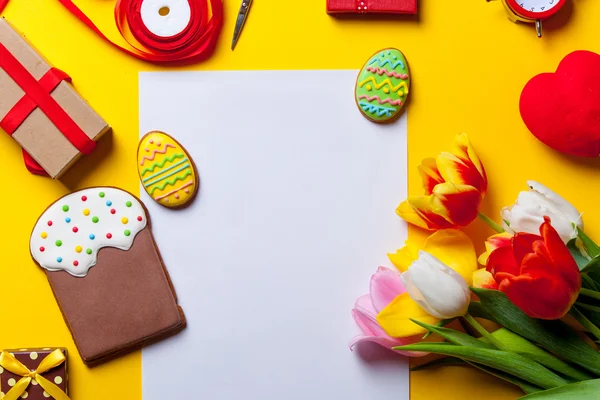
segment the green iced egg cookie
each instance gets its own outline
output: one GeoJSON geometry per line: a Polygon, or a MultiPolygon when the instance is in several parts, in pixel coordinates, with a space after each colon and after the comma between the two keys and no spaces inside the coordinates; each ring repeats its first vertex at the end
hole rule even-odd
{"type": "Polygon", "coordinates": [[[380,51],[370,57],[359,73],[355,89],[355,96],[356,102],[362,114],[371,121],[379,123],[385,123],[394,120],[401,114],[409,92],[410,81],[408,64],[404,56],[398,49],[389,48],[380,51]]]}

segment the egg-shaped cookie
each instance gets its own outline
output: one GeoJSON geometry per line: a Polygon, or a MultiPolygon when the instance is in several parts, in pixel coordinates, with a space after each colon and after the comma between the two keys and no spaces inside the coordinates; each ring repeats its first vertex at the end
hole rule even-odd
{"type": "Polygon", "coordinates": [[[388,48],[378,52],[370,57],[359,73],[355,88],[355,99],[361,113],[371,121],[379,123],[387,123],[393,121],[401,115],[409,93],[410,81],[408,64],[402,52],[393,48],[388,48]]]}
{"type": "Polygon", "coordinates": [[[137,155],[139,177],[146,192],[155,201],[168,208],[179,208],[187,206],[194,199],[199,187],[199,179],[195,165],[190,155],[180,143],[166,133],[158,131],[153,131],[146,134],[139,143],[137,155]]]}

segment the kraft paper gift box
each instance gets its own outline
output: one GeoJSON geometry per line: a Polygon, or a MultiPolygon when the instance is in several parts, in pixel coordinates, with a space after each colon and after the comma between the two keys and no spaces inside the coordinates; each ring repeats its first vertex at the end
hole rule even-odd
{"type": "Polygon", "coordinates": [[[79,95],[70,84],[71,79],[67,74],[51,66],[5,19],[0,18],[0,127],[22,146],[27,169],[33,173],[58,178],[68,170],[81,156],[92,152],[98,139],[110,130],[109,126],[79,95]]]}
{"type": "Polygon", "coordinates": [[[417,0],[327,0],[327,12],[331,14],[340,13],[355,13],[366,14],[370,13],[389,14],[417,14],[417,0]]]}

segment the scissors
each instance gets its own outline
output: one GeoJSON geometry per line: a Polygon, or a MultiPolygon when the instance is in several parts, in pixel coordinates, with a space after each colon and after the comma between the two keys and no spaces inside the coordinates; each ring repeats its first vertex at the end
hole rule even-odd
{"type": "Polygon", "coordinates": [[[233,51],[238,41],[243,27],[247,18],[248,13],[253,1],[254,0],[242,0],[242,2],[238,15],[234,32],[231,48],[233,51]]]}

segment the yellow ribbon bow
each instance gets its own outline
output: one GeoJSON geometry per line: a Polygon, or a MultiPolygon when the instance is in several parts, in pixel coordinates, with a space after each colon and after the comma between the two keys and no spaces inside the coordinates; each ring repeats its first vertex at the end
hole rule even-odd
{"type": "Polygon", "coordinates": [[[5,351],[0,354],[0,366],[13,373],[22,377],[13,387],[1,400],[17,400],[25,391],[33,379],[51,396],[56,400],[71,400],[57,385],[40,375],[59,365],[65,361],[66,357],[60,349],[56,349],[43,359],[36,370],[31,371],[11,354],[5,351]]]}

